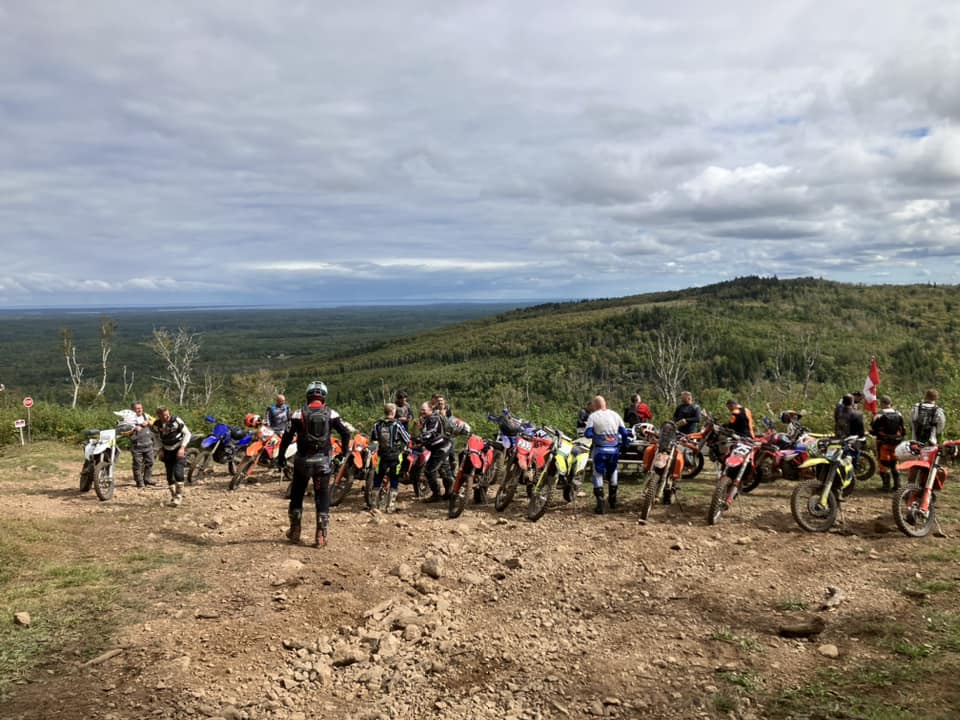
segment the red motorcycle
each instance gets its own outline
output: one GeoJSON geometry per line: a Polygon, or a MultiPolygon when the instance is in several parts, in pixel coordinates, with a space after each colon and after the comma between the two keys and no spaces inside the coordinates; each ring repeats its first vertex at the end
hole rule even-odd
{"type": "Polygon", "coordinates": [[[907,486],[893,498],[893,515],[898,528],[905,534],[911,537],[923,537],[929,534],[936,523],[936,491],[943,489],[947,476],[947,470],[940,464],[941,448],[935,445],[925,446],[915,441],[903,442],[897,449],[897,458],[908,458],[897,466],[899,470],[908,472],[907,486]]]}
{"type": "Polygon", "coordinates": [[[682,437],[678,435],[676,425],[670,420],[661,425],[656,445],[650,445],[646,450],[644,456],[644,468],[647,474],[641,502],[640,518],[646,520],[658,497],[670,499],[666,496],[675,494],[677,489],[676,484],[683,472],[685,460],[681,445],[682,437]]]}
{"type": "Polygon", "coordinates": [[[816,438],[805,432],[795,443],[787,433],[778,432],[771,418],[764,417],[763,422],[768,429],[757,439],[762,443],[757,452],[757,470],[755,474],[756,483],[749,487],[744,487],[744,492],[748,492],[761,482],[772,482],[779,478],[790,480],[799,480],[805,477],[812,477],[808,468],[802,468],[803,463],[809,459],[808,447],[816,444],[816,438]]]}
{"type": "Polygon", "coordinates": [[[472,490],[475,504],[484,502],[493,471],[494,466],[495,450],[493,445],[478,435],[470,435],[465,449],[460,453],[459,468],[449,497],[448,518],[455,518],[461,516],[466,503],[466,498],[472,490]]]}
{"type": "Polygon", "coordinates": [[[734,442],[717,479],[707,518],[708,524],[714,525],[720,522],[723,513],[727,511],[745,486],[755,487],[756,461],[757,452],[761,444],[759,441],[735,435],[734,442]]]}
{"type": "Polygon", "coordinates": [[[426,463],[430,456],[430,451],[417,442],[412,442],[400,459],[400,484],[413,484],[414,497],[421,498],[429,493],[429,487],[423,472],[426,463]]]}
{"type": "Polygon", "coordinates": [[[519,484],[523,483],[527,487],[528,497],[532,494],[533,478],[544,468],[550,448],[555,440],[551,437],[538,431],[532,434],[521,434],[517,440],[515,452],[510,455],[503,481],[500,485],[493,505],[498,512],[506,509],[512,500],[519,484]]]}

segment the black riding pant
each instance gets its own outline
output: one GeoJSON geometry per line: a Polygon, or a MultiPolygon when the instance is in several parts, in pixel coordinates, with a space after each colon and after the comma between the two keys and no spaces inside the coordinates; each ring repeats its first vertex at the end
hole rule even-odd
{"type": "Polygon", "coordinates": [[[294,460],[293,477],[289,507],[289,513],[298,512],[302,513],[304,497],[308,482],[313,482],[317,516],[329,514],[329,484],[331,473],[331,465],[329,457],[314,458],[308,463],[304,457],[297,455],[294,460]]]}

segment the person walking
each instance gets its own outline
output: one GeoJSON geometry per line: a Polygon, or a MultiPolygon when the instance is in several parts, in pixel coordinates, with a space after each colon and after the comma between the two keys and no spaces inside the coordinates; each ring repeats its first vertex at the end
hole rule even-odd
{"type": "Polygon", "coordinates": [[[609,486],[609,509],[617,509],[618,473],[617,469],[621,445],[626,445],[629,441],[629,436],[621,416],[614,411],[607,409],[605,398],[598,395],[592,401],[593,411],[587,419],[584,436],[592,441],[591,457],[593,465],[592,477],[596,502],[595,514],[604,514],[604,481],[609,486]]]}
{"type": "Polygon", "coordinates": [[[165,466],[167,483],[171,496],[171,505],[178,506],[183,502],[184,473],[186,449],[191,437],[191,433],[189,429],[181,418],[173,415],[168,408],[162,406],[157,408],[157,416],[152,426],[159,436],[161,447],[161,458],[165,466]]]}
{"type": "Polygon", "coordinates": [[[297,449],[294,459],[293,480],[288,508],[289,528],[285,535],[291,543],[298,544],[301,538],[304,495],[309,481],[313,483],[316,512],[316,528],[313,547],[325,546],[328,538],[329,516],[329,482],[332,471],[330,432],[336,430],[341,440],[341,447],[347,448],[351,439],[348,426],[338,413],[326,405],[328,390],[323,382],[315,381],[308,384],[305,395],[306,404],[292,414],[289,425],[283,435],[278,452],[277,466],[283,468],[286,464],[285,452],[296,436],[297,449]]]}
{"type": "Polygon", "coordinates": [[[367,509],[372,510],[375,506],[375,499],[379,494],[385,477],[390,484],[386,512],[390,513],[395,512],[399,485],[399,460],[410,441],[410,435],[403,423],[396,419],[396,404],[387,402],[384,406],[384,417],[374,424],[371,436],[378,444],[378,463],[373,480],[373,491],[367,502],[367,509]]]}
{"type": "Polygon", "coordinates": [[[876,438],[878,462],[881,468],[880,474],[882,483],[881,492],[896,491],[900,489],[900,477],[897,468],[896,448],[903,439],[906,431],[902,414],[892,406],[892,401],[889,396],[884,395],[879,398],[879,410],[871,422],[871,433],[876,438]]]}
{"type": "Polygon", "coordinates": [[[419,438],[425,449],[429,450],[430,455],[423,470],[432,493],[425,502],[437,502],[448,499],[453,480],[449,464],[449,456],[451,441],[445,434],[445,419],[441,414],[439,408],[435,408],[430,402],[424,402],[420,408],[420,434],[419,438]],[[441,494],[438,476],[443,480],[443,494],[441,494]]]}

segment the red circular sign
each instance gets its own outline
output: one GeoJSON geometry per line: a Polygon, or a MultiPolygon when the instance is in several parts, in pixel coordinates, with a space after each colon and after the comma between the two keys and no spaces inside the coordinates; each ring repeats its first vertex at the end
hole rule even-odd
{"type": "Polygon", "coordinates": [[[33,406],[33,399],[30,397],[25,397],[23,400],[23,405],[25,408],[29,408],[33,406]]]}

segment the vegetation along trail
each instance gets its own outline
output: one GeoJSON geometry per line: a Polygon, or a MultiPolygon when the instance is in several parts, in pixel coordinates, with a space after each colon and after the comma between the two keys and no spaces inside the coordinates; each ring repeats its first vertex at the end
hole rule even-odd
{"type": "Polygon", "coordinates": [[[190,488],[181,508],[170,508],[164,490],[134,488],[125,454],[114,499],[103,503],[77,489],[77,449],[42,441],[24,449],[5,447],[0,455],[0,713],[3,718],[480,718],[645,717],[698,718],[956,717],[960,692],[951,679],[960,668],[960,549],[956,503],[948,486],[941,496],[941,534],[917,541],[906,538],[893,527],[889,498],[872,479],[845,503],[845,524],[826,534],[800,531],[787,509],[792,484],[781,480],[743,497],[717,527],[704,524],[711,487],[711,463],[698,478],[684,483],[681,506],[655,507],[647,524],[638,522],[639,486],[626,482],[621,510],[597,518],[585,498],[551,508],[539,523],[529,524],[519,501],[502,514],[470,504],[459,520],[446,520],[444,507],[416,503],[403,488],[400,512],[389,517],[365,512],[358,492],[334,511],[329,548],[321,550],[285,543],[286,509],[279,484],[269,478],[231,494],[225,474],[190,488]]]}

